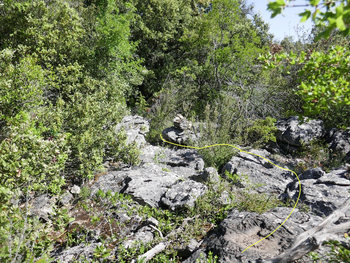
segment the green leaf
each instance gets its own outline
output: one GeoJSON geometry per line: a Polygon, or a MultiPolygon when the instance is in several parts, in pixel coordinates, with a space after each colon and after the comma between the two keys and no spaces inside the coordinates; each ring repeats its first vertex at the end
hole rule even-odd
{"type": "Polygon", "coordinates": [[[301,22],[305,22],[308,18],[309,20],[309,18],[311,15],[311,11],[309,10],[305,10],[305,12],[299,14],[299,16],[300,16],[302,17],[300,21],[301,22]]]}
{"type": "Polygon", "coordinates": [[[343,16],[339,16],[336,20],[336,24],[337,28],[341,31],[343,31],[347,28],[346,27],[343,20],[343,16]]]}
{"type": "Polygon", "coordinates": [[[317,14],[321,13],[320,9],[317,8],[312,15],[312,20],[315,20],[317,16],[317,14]]]}
{"type": "Polygon", "coordinates": [[[278,3],[274,2],[270,2],[268,5],[267,11],[268,10],[272,12],[271,17],[272,18],[273,18],[279,14],[283,13],[282,12],[282,9],[280,5],[278,3]]]}
{"type": "Polygon", "coordinates": [[[285,6],[286,5],[284,1],[285,0],[276,0],[276,3],[281,6],[285,6]]]}
{"type": "Polygon", "coordinates": [[[310,4],[313,6],[315,6],[319,4],[320,0],[310,0],[310,4]]]}
{"type": "Polygon", "coordinates": [[[331,31],[332,31],[332,28],[328,28],[315,37],[315,42],[316,42],[322,38],[327,39],[328,39],[329,36],[331,31]]]}

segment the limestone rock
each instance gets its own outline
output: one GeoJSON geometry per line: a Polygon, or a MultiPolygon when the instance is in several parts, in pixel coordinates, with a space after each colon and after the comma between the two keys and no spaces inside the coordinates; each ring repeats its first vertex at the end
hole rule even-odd
{"type": "Polygon", "coordinates": [[[321,168],[317,167],[318,168],[315,168],[307,170],[300,175],[299,174],[299,178],[300,180],[313,179],[317,179],[325,175],[325,173],[321,168]]]}
{"type": "Polygon", "coordinates": [[[116,132],[119,132],[122,128],[122,126],[125,130],[127,137],[127,144],[128,144],[135,141],[136,143],[139,147],[143,146],[147,144],[145,137],[150,127],[149,122],[147,119],[140,116],[134,115],[136,116],[125,116],[122,120],[116,127],[116,132]]]}
{"type": "Polygon", "coordinates": [[[71,193],[76,195],[80,194],[81,190],[79,186],[75,185],[73,185],[70,190],[71,193]]]}
{"type": "Polygon", "coordinates": [[[180,114],[177,114],[174,119],[173,122],[174,127],[178,129],[183,130],[191,129],[193,124],[180,114]]]}
{"type": "MultiPolygon", "coordinates": [[[[44,194],[35,198],[31,201],[29,202],[30,204],[30,214],[34,216],[38,216],[40,218],[45,220],[46,221],[50,221],[49,217],[55,214],[53,208],[56,202],[56,198],[51,198],[48,194],[44,194]]],[[[24,205],[23,203],[22,206],[24,205]]]]}
{"type": "Polygon", "coordinates": [[[308,145],[312,141],[320,138],[324,135],[325,131],[323,121],[319,120],[310,120],[305,117],[304,119],[304,123],[300,124],[298,116],[291,116],[293,117],[279,119],[276,124],[277,130],[276,137],[279,142],[285,143],[292,146],[300,147],[304,145],[308,145]]]}
{"type": "Polygon", "coordinates": [[[291,172],[280,168],[273,165],[269,162],[265,160],[266,159],[280,166],[278,162],[271,158],[271,154],[265,150],[253,150],[248,151],[257,155],[252,155],[245,153],[240,153],[236,156],[232,157],[230,161],[223,166],[222,173],[225,178],[225,171],[228,171],[229,173],[238,175],[240,179],[237,184],[241,187],[245,187],[257,186],[256,191],[259,193],[273,193],[278,195],[284,193],[287,182],[293,182],[295,175],[291,172]],[[265,159],[258,157],[261,156],[265,158],[265,159]]]}
{"type": "MultiPolygon", "coordinates": [[[[350,181],[342,176],[348,171],[345,169],[337,169],[339,170],[334,170],[329,173],[322,176],[316,179],[305,179],[301,180],[301,195],[300,200],[310,207],[312,213],[322,216],[327,216],[342,205],[349,195],[350,185],[350,181]]],[[[285,192],[282,196],[286,198],[291,198],[296,201],[299,194],[299,182],[295,181],[288,184],[285,192]]]]}
{"type": "Polygon", "coordinates": [[[174,119],[173,122],[173,127],[168,128],[164,129],[162,133],[162,137],[166,140],[170,142],[182,145],[186,145],[190,142],[194,143],[194,142],[198,141],[199,135],[199,133],[194,131],[192,123],[180,114],[177,114],[174,119]]]}
{"type": "Polygon", "coordinates": [[[208,167],[204,169],[203,172],[198,173],[192,176],[191,179],[198,182],[208,182],[217,183],[220,181],[220,177],[216,169],[212,167],[208,167]]]}
{"type": "Polygon", "coordinates": [[[340,131],[336,129],[332,129],[328,132],[328,136],[329,147],[334,153],[339,154],[347,157],[345,158],[349,163],[350,159],[350,128],[348,128],[344,131],[340,131]]]}
{"type": "Polygon", "coordinates": [[[104,192],[110,191],[113,193],[124,193],[132,196],[135,201],[142,205],[148,204],[153,207],[159,207],[161,198],[173,184],[179,180],[187,179],[197,173],[197,169],[204,166],[204,161],[197,151],[192,149],[166,149],[159,147],[149,145],[142,150],[143,154],[140,157],[142,164],[138,167],[134,167],[133,169],[117,171],[110,171],[105,175],[100,176],[96,182],[91,186],[91,195],[95,195],[100,188],[104,192]]]}
{"type": "Polygon", "coordinates": [[[59,203],[64,206],[64,205],[68,205],[71,201],[73,199],[73,195],[68,191],[67,192],[63,194],[60,198],[59,203]]]}
{"type": "Polygon", "coordinates": [[[162,197],[161,202],[172,210],[180,209],[186,207],[194,207],[196,199],[201,196],[206,192],[207,188],[206,186],[200,183],[190,180],[185,180],[187,181],[182,181],[175,184],[166,192],[164,197],[162,197]]]}
{"type": "MultiPolygon", "coordinates": [[[[258,243],[254,246],[242,253],[244,249],[268,235],[280,225],[289,214],[292,208],[278,207],[269,212],[264,213],[260,215],[252,212],[240,212],[237,210],[232,210],[219,226],[209,237],[205,239],[201,247],[205,247],[207,251],[211,251],[219,257],[218,262],[223,263],[241,263],[256,262],[255,260],[259,258],[270,258],[275,256],[287,249],[295,236],[317,225],[322,221],[321,217],[307,214],[296,210],[292,214],[282,227],[266,239],[258,243]]],[[[192,256],[190,261],[184,262],[194,262],[199,257],[199,252],[196,257],[192,256]]]]}

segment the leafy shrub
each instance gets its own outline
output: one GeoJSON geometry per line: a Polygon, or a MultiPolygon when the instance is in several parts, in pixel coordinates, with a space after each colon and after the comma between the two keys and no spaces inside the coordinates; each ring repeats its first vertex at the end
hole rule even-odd
{"type": "Polygon", "coordinates": [[[331,48],[326,52],[320,52],[312,50],[309,53],[303,52],[299,55],[293,53],[287,54],[270,54],[265,56],[261,56],[261,60],[265,61],[268,68],[274,68],[280,66],[281,70],[287,73],[295,65],[303,65],[298,72],[298,89],[294,92],[303,99],[303,103],[304,115],[309,117],[323,119],[327,127],[344,127],[349,126],[348,116],[350,109],[350,103],[349,76],[347,73],[349,70],[349,51],[346,47],[336,46],[331,48]],[[283,61],[288,63],[283,65],[283,61]]]}
{"type": "Polygon", "coordinates": [[[44,76],[44,71],[36,63],[36,58],[26,54],[28,48],[21,46],[16,49],[6,49],[0,50],[0,122],[1,126],[0,131],[6,126],[6,121],[8,121],[24,110],[28,110],[36,107],[42,104],[42,87],[45,83],[44,76]],[[22,53],[23,57],[18,62],[14,61],[15,54],[22,53]]]}
{"type": "Polygon", "coordinates": [[[12,192],[0,185],[0,261],[3,262],[50,262],[48,256],[52,248],[52,240],[50,240],[49,234],[52,230],[50,224],[45,224],[39,221],[38,218],[29,216],[29,209],[26,203],[25,209],[21,209],[17,206],[9,203],[9,196],[18,197],[18,193],[12,192]]]}
{"type": "MultiPolygon", "coordinates": [[[[43,140],[63,138],[67,146],[66,159],[61,174],[66,178],[78,181],[91,175],[93,170],[101,164],[106,153],[106,147],[113,156],[118,156],[118,150],[123,151],[119,154],[125,159],[132,157],[127,161],[131,163],[138,158],[131,156],[138,155],[134,147],[125,145],[124,135],[116,138],[114,127],[126,113],[126,97],[132,93],[133,86],[138,84],[142,79],[140,61],[133,57],[134,44],[129,41],[130,31],[129,25],[132,6],[128,12],[121,14],[111,1],[107,1],[97,8],[93,6],[86,6],[81,2],[71,4],[65,1],[55,0],[47,3],[41,0],[29,1],[6,1],[0,7],[1,16],[0,47],[5,49],[0,51],[0,70],[5,73],[0,75],[0,121],[2,129],[0,136],[5,140],[8,136],[7,128],[12,129],[14,118],[19,112],[25,112],[38,119],[35,124],[44,127],[33,140],[40,140],[42,135],[43,140]]],[[[41,165],[38,159],[37,167],[41,165]]]]}
{"type": "Polygon", "coordinates": [[[226,98],[221,103],[217,102],[211,105],[213,106],[207,105],[204,112],[204,123],[201,128],[201,136],[197,146],[201,147],[218,144],[228,144],[228,145],[211,147],[199,150],[200,153],[203,157],[206,167],[214,167],[220,170],[224,164],[228,162],[237,151],[237,149],[229,145],[234,145],[233,134],[235,126],[238,127],[233,122],[236,112],[235,103],[226,98]]]}
{"type": "Polygon", "coordinates": [[[64,135],[58,134],[54,136],[46,137],[42,135],[47,129],[38,123],[33,122],[28,114],[22,113],[16,116],[13,121],[19,123],[18,125],[13,125],[8,128],[8,137],[0,142],[0,186],[3,186],[11,190],[20,189],[25,192],[33,190],[36,191],[48,191],[59,194],[61,185],[64,185],[65,181],[61,174],[62,169],[64,169],[65,162],[69,151],[66,146],[66,139],[64,135]]]}
{"type": "Polygon", "coordinates": [[[160,135],[164,129],[172,126],[173,125],[172,121],[176,114],[180,113],[185,117],[193,120],[196,114],[193,112],[195,95],[196,90],[193,84],[193,80],[191,75],[187,75],[186,70],[182,71],[183,77],[187,81],[182,84],[185,86],[181,86],[177,79],[170,79],[166,81],[163,85],[168,87],[157,94],[153,99],[153,104],[149,111],[149,115],[147,116],[150,120],[150,131],[147,135],[147,140],[152,143],[162,143],[164,142],[160,139],[160,135]]]}
{"type": "Polygon", "coordinates": [[[260,147],[264,144],[268,143],[269,141],[276,142],[276,139],[275,134],[277,130],[277,129],[275,125],[276,119],[270,117],[266,117],[266,119],[260,119],[254,120],[254,124],[251,126],[247,128],[247,142],[256,148],[260,147]]]}

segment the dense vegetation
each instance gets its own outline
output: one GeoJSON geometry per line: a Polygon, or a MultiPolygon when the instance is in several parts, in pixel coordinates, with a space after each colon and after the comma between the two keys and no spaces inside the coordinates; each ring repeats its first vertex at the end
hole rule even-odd
{"type": "MultiPolygon", "coordinates": [[[[115,125],[131,111],[152,119],[148,141],[159,144],[159,133],[170,125],[174,114],[179,113],[192,120],[204,123],[205,132],[198,144],[229,143],[259,146],[274,139],[274,120],[294,113],[323,119],[329,127],[349,127],[350,102],[348,37],[337,35],[326,28],[315,29],[309,41],[295,43],[286,39],[279,43],[273,43],[273,37],[268,31],[268,26],[244,0],[153,0],[76,0],[1,0],[0,6],[0,257],[9,261],[20,253],[25,260],[44,258],[52,241],[46,234],[47,228],[37,228],[35,219],[27,219],[14,203],[14,196],[24,199],[31,195],[36,196],[42,193],[59,194],[70,184],[85,182],[105,160],[120,161],[133,165],[138,163],[139,149],[133,144],[126,145],[125,133],[115,134],[115,125]],[[316,40],[323,29],[332,37],[328,40],[316,40]],[[288,55],[282,54],[281,49],[293,52],[288,55]],[[13,236],[12,243],[6,243],[9,236],[13,236]],[[22,233],[17,231],[29,224],[22,233]],[[42,243],[34,243],[40,236],[42,243]],[[22,244],[24,234],[28,241],[22,244]]],[[[232,155],[231,151],[215,148],[201,151],[207,166],[221,167],[232,155]]],[[[339,24],[340,28],[341,32],[348,30],[339,24]]]]}

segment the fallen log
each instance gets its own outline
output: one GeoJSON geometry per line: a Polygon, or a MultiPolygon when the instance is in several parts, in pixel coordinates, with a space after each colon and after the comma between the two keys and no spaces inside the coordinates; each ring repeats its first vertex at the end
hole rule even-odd
{"type": "Polygon", "coordinates": [[[341,233],[345,233],[350,230],[350,219],[345,217],[345,213],[350,207],[350,197],[340,208],[336,210],[322,221],[319,225],[303,233],[296,237],[291,247],[278,256],[274,258],[268,259],[260,259],[256,260],[256,263],[289,263],[301,258],[304,255],[319,248],[324,242],[337,237],[341,233]],[[349,219],[349,221],[340,224],[334,225],[340,218],[344,218],[349,219]]]}

